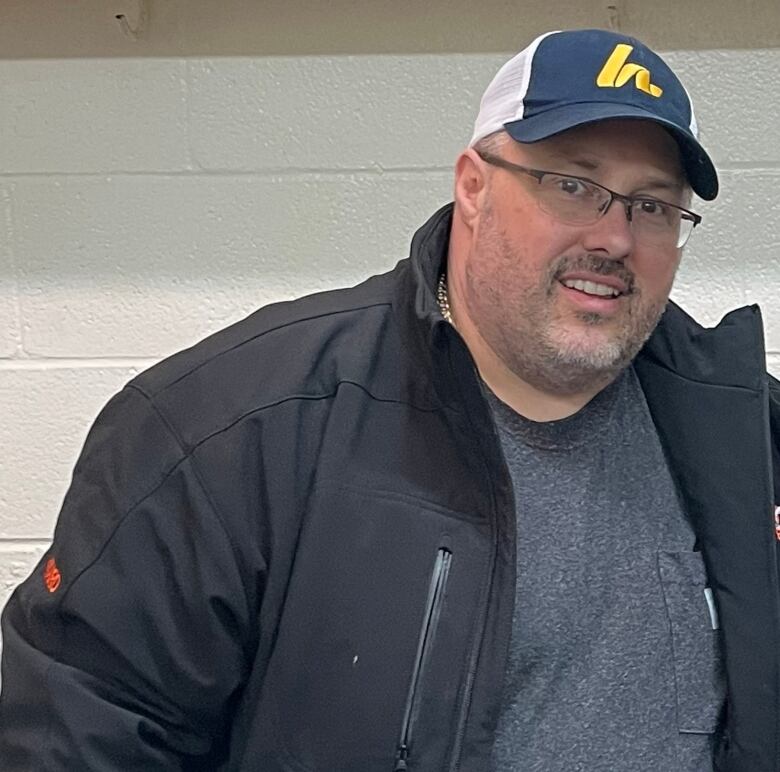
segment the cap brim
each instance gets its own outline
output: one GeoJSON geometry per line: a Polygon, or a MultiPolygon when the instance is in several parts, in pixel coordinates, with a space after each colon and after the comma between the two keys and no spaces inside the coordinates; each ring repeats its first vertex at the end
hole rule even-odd
{"type": "Polygon", "coordinates": [[[712,200],[717,196],[719,187],[717,173],[711,159],[693,135],[683,130],[676,124],[638,107],[615,103],[591,103],[568,105],[547,110],[542,113],[504,124],[504,128],[511,137],[520,143],[533,143],[575,127],[613,118],[650,120],[661,125],[671,132],[678,144],[686,176],[694,192],[704,200],[712,200]]]}

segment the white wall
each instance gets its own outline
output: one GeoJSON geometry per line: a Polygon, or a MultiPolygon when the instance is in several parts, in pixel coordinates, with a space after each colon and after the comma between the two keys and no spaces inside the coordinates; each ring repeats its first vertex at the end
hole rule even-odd
{"type": "MultiPolygon", "coordinates": [[[[404,257],[412,231],[449,196],[452,160],[468,138],[479,95],[505,54],[386,55],[225,58],[139,58],[0,61],[0,512],[0,604],[46,546],[75,458],[91,421],[107,397],[142,368],[269,301],[355,281],[404,257]]],[[[690,85],[705,139],[722,172],[722,195],[714,204],[698,206],[705,220],[688,249],[674,297],[706,323],[714,323],[724,311],[753,300],[764,305],[770,368],[780,376],[780,212],[779,49],[677,51],[667,57],[690,85]]]]}

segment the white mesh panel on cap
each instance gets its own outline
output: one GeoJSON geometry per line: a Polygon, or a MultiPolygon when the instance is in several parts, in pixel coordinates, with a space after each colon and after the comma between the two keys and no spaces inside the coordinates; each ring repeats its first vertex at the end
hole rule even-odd
{"type": "Polygon", "coordinates": [[[691,114],[689,128],[694,137],[698,139],[698,126],[693,107],[693,103],[690,94],[684,84],[681,84],[687,96],[691,114]]]}
{"type": "Polygon", "coordinates": [[[523,118],[524,99],[528,89],[531,75],[533,58],[541,41],[550,35],[561,32],[557,30],[540,35],[526,48],[504,64],[495,75],[482,96],[479,112],[475,121],[474,132],[469,144],[471,146],[484,137],[503,128],[503,124],[523,118]]]}

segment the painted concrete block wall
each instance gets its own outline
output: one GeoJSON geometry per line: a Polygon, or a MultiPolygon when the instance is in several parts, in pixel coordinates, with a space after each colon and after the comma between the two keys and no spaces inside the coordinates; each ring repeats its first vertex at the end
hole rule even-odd
{"type": "MultiPolygon", "coordinates": [[[[487,55],[381,56],[0,61],[0,527],[0,605],[45,549],[76,457],[91,422],[106,399],[139,370],[270,301],[356,281],[369,273],[386,269],[405,256],[413,229],[450,196],[452,160],[468,139],[479,95],[505,56],[487,55]]],[[[703,136],[722,171],[722,196],[715,204],[699,206],[705,223],[690,241],[674,296],[705,323],[714,324],[725,311],[748,302],[761,302],[767,322],[768,367],[780,376],[780,196],[780,138],[778,121],[780,50],[675,52],[667,57],[684,76],[697,104],[703,136]]]]}

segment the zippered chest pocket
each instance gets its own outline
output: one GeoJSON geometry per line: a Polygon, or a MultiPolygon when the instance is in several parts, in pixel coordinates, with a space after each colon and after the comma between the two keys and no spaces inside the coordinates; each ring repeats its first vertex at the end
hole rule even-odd
{"type": "Polygon", "coordinates": [[[438,548],[429,585],[425,609],[421,625],[416,654],[405,705],[404,713],[396,756],[395,772],[402,772],[407,769],[414,725],[419,709],[420,684],[426,663],[430,656],[435,640],[453,554],[446,548],[438,548]]]}
{"type": "Polygon", "coordinates": [[[414,498],[340,488],[318,488],[300,536],[259,699],[253,707],[253,734],[264,753],[262,769],[281,763],[295,772],[391,772],[399,762],[407,762],[410,771],[444,769],[454,746],[466,706],[473,649],[491,560],[489,530],[482,522],[454,516],[450,510],[422,505],[414,498]]]}
{"type": "Polygon", "coordinates": [[[706,571],[700,552],[684,552],[658,551],[659,573],[670,627],[675,681],[678,727],[679,732],[706,734],[715,732],[718,727],[725,699],[726,689],[720,632],[714,598],[707,585],[706,571]]]}

